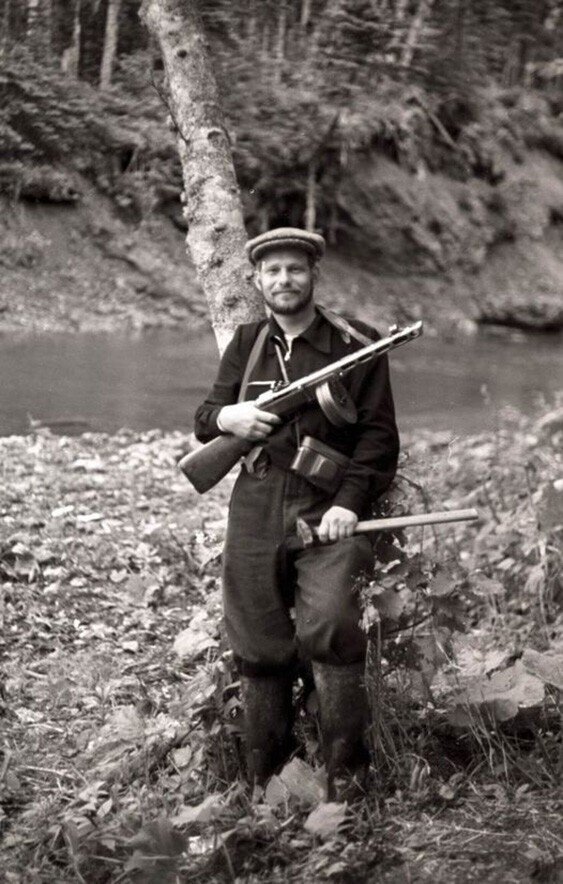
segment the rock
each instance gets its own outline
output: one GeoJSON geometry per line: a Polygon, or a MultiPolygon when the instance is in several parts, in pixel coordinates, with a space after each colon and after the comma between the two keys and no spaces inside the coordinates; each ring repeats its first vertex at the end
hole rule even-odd
{"type": "Polygon", "coordinates": [[[494,237],[494,231],[479,197],[472,195],[466,185],[429,175],[421,179],[379,155],[358,163],[341,184],[338,199],[341,214],[348,220],[340,227],[339,240],[351,252],[376,263],[380,272],[398,274],[437,274],[450,271],[457,266],[473,270],[481,266],[486,253],[486,246],[494,237]]]}
{"type": "Polygon", "coordinates": [[[81,199],[82,195],[75,181],[64,171],[49,166],[42,165],[24,169],[19,185],[18,193],[21,198],[34,200],[41,202],[75,204],[81,199]]]}
{"type": "Polygon", "coordinates": [[[534,426],[534,432],[543,437],[550,436],[557,432],[563,431],[563,407],[560,407],[544,415],[534,426]]]}
{"type": "Polygon", "coordinates": [[[535,239],[541,239],[550,222],[550,216],[549,209],[542,197],[541,185],[537,180],[522,178],[505,182],[497,188],[496,192],[506,228],[506,235],[512,238],[525,236],[535,239]]]}
{"type": "Polygon", "coordinates": [[[530,331],[542,331],[551,332],[563,329],[563,304],[559,295],[537,295],[536,300],[524,299],[509,299],[498,302],[489,301],[482,305],[480,313],[477,318],[477,322],[483,325],[498,325],[530,331]]]}

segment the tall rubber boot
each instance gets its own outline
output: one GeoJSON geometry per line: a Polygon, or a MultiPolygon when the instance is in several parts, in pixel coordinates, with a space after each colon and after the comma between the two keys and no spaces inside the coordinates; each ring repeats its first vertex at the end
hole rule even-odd
{"type": "Polygon", "coordinates": [[[292,692],[293,679],[290,674],[277,676],[241,677],[241,686],[245,727],[247,771],[249,781],[252,786],[263,786],[268,778],[274,774],[287,759],[293,749],[292,734],[293,721],[292,692]]]}
{"type": "Polygon", "coordinates": [[[370,758],[364,734],[368,723],[368,707],[366,691],[363,684],[364,664],[330,665],[313,661],[313,670],[320,711],[321,734],[328,779],[328,801],[353,801],[365,795],[365,784],[370,758]]]}

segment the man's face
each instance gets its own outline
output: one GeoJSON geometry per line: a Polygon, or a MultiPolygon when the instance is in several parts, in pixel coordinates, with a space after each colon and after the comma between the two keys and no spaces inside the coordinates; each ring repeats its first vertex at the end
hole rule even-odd
{"type": "Polygon", "coordinates": [[[300,249],[285,248],[269,251],[258,263],[254,277],[255,284],[263,296],[266,304],[274,314],[285,315],[295,315],[306,309],[312,300],[314,286],[318,273],[316,266],[311,266],[306,254],[300,249]]]}

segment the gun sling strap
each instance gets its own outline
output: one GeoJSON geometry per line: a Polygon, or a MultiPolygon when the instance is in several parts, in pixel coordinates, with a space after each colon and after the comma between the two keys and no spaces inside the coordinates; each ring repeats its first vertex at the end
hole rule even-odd
{"type": "MultiPolygon", "coordinates": [[[[352,338],[363,346],[373,343],[373,339],[354,328],[348,321],[331,310],[320,305],[316,305],[319,312],[332,326],[338,330],[345,343],[349,343],[352,338]]],[[[251,375],[259,359],[268,337],[270,329],[267,323],[259,331],[249,354],[242,379],[238,398],[238,402],[245,401],[251,375]]]]}

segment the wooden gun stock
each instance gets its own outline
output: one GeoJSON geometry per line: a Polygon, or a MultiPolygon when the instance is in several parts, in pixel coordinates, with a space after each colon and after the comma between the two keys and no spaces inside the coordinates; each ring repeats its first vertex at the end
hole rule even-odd
{"type": "Polygon", "coordinates": [[[255,443],[246,441],[231,434],[223,434],[195,450],[183,456],[178,463],[179,467],[198,493],[204,493],[214,487],[237,463],[244,456],[254,447],[255,443]]]}

